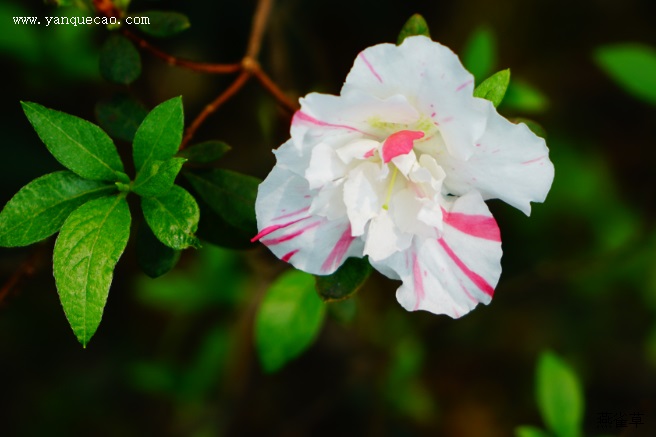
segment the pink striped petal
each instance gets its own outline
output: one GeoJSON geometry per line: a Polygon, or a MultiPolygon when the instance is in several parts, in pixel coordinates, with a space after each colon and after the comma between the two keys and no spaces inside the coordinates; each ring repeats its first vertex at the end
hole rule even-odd
{"type": "Polygon", "coordinates": [[[351,235],[350,223],[345,215],[333,220],[319,215],[311,214],[312,204],[316,195],[316,190],[311,190],[306,179],[289,170],[276,166],[259,187],[255,206],[259,232],[253,239],[264,244],[279,258],[306,272],[323,275],[332,273],[350,256],[362,257],[364,241],[351,235]]]}
{"type": "Polygon", "coordinates": [[[477,193],[473,192],[455,200],[444,210],[445,224],[442,234],[435,238],[415,238],[411,247],[407,251],[398,253],[383,261],[372,260],[372,266],[384,272],[394,271],[394,277],[398,277],[404,282],[397,291],[397,298],[400,304],[409,311],[424,310],[437,314],[446,314],[454,318],[458,318],[472,310],[478,303],[488,304],[491,300],[501,272],[500,258],[502,254],[498,228],[485,203],[477,193]]]}

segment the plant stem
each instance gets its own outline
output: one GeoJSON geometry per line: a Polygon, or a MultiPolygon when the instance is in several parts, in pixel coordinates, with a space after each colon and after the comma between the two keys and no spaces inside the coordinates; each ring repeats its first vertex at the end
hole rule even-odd
{"type": "Polygon", "coordinates": [[[180,149],[181,150],[185,148],[193,137],[196,131],[209,115],[215,111],[224,103],[242,88],[243,86],[251,76],[250,71],[242,71],[233,83],[224,91],[220,94],[209,104],[202,111],[193,121],[187,129],[181,144],[180,149]]]}

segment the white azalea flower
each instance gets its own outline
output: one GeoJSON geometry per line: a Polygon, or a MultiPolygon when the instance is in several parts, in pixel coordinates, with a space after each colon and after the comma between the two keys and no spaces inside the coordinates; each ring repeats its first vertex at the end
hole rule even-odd
{"type": "Polygon", "coordinates": [[[301,100],[301,107],[292,120],[291,139],[276,150],[277,164],[259,188],[256,209],[259,233],[256,237],[281,259],[308,273],[323,275],[332,273],[349,257],[368,256],[372,266],[388,277],[403,281],[396,298],[406,310],[424,310],[459,318],[481,302],[489,304],[501,272],[501,243],[499,230],[484,201],[496,197],[529,214],[531,201],[543,202],[551,185],[554,171],[544,140],[533,134],[524,124],[513,124],[498,114],[490,101],[473,97],[474,80],[451,50],[423,36],[408,37],[401,45],[380,44],[360,52],[339,96],[311,93],[301,100]]]}

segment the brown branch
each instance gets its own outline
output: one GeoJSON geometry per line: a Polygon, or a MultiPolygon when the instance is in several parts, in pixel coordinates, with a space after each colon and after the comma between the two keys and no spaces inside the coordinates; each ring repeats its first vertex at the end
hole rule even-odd
{"type": "Polygon", "coordinates": [[[260,0],[257,5],[253,20],[247,51],[245,57],[255,59],[258,55],[261,47],[261,43],[263,35],[270,12],[272,4],[272,0],[260,0]]]}
{"type": "Polygon", "coordinates": [[[0,290],[0,305],[9,294],[18,284],[21,280],[34,274],[40,261],[42,250],[42,246],[37,246],[32,249],[32,253],[24,260],[18,268],[9,278],[4,284],[0,290]]]}
{"type": "Polygon", "coordinates": [[[251,76],[251,72],[244,70],[241,73],[232,84],[213,101],[205,107],[201,113],[196,117],[187,129],[181,144],[180,149],[181,150],[185,148],[193,137],[196,131],[209,115],[215,111],[224,103],[228,100],[243,87],[243,86],[251,76]]]}
{"type": "Polygon", "coordinates": [[[194,71],[217,74],[224,74],[239,72],[242,68],[241,63],[227,64],[220,64],[197,62],[173,56],[155,47],[144,39],[124,28],[123,27],[122,33],[140,47],[165,62],[169,65],[183,67],[194,71]]]}
{"type": "Polygon", "coordinates": [[[293,113],[300,109],[300,105],[296,102],[290,99],[258,65],[257,67],[252,70],[253,74],[267,91],[286,109],[293,113]]]}

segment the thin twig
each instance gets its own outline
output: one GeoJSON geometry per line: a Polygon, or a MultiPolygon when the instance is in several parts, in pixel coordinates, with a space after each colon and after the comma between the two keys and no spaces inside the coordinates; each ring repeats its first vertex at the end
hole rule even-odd
{"type": "Polygon", "coordinates": [[[258,66],[252,70],[253,74],[267,91],[284,107],[292,113],[296,112],[300,107],[298,103],[288,98],[269,76],[258,66]]]}
{"type": "Polygon", "coordinates": [[[235,81],[213,101],[205,107],[201,113],[196,117],[187,129],[179,150],[184,149],[192,138],[196,131],[209,115],[215,111],[224,103],[240,90],[251,76],[251,72],[247,71],[242,71],[235,81]]]}
{"type": "Polygon", "coordinates": [[[147,51],[158,58],[161,59],[169,65],[183,67],[195,71],[216,74],[221,74],[236,73],[242,69],[241,63],[227,64],[221,64],[198,62],[176,57],[165,52],[155,47],[144,39],[126,29],[122,29],[122,33],[133,41],[141,48],[147,51]]]}
{"type": "Polygon", "coordinates": [[[272,4],[272,0],[260,0],[257,5],[253,20],[248,46],[245,57],[254,59],[258,56],[261,46],[263,35],[270,12],[272,4]]]}

